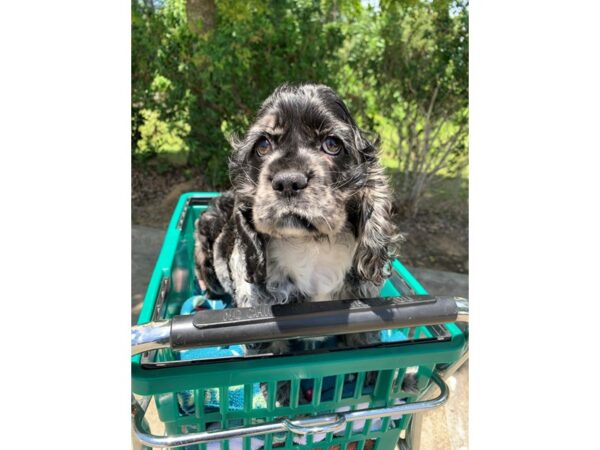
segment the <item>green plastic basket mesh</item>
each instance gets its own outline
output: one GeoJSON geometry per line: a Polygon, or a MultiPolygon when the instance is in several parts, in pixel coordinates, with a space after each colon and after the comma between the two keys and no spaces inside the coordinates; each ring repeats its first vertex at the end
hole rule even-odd
{"type": "MultiPolygon", "coordinates": [[[[465,338],[455,324],[447,324],[441,328],[446,339],[436,339],[441,329],[426,326],[400,330],[412,339],[394,346],[254,359],[241,358],[223,361],[207,361],[181,366],[169,366],[178,356],[169,349],[159,350],[144,358],[140,354],[132,359],[132,389],[137,395],[154,396],[159,416],[169,435],[215,430],[254,425],[285,418],[389,406],[418,400],[430,383],[430,376],[436,365],[451,363],[459,359],[465,348],[465,338]],[[287,389],[289,394],[284,401],[278,401],[276,392],[287,389]],[[410,390],[403,382],[408,373],[411,378],[410,390]],[[151,363],[165,363],[162,368],[151,363]]],[[[193,223],[206,208],[206,199],[219,195],[215,193],[188,193],[181,197],[174,213],[146,294],[138,324],[179,314],[182,303],[193,293],[193,223]]],[[[197,449],[252,450],[278,448],[313,449],[393,449],[402,433],[410,423],[410,414],[399,417],[350,422],[339,432],[301,436],[290,433],[270,434],[185,447],[197,449]]],[[[395,284],[388,279],[381,292],[382,297],[410,294],[427,294],[425,290],[398,260],[393,265],[395,284]]]]}

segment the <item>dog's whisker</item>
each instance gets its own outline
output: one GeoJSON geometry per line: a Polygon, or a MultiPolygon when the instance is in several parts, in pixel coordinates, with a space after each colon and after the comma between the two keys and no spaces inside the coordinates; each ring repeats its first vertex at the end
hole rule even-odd
{"type": "MultiPolygon", "coordinates": [[[[336,190],[346,186],[350,184],[358,182],[363,176],[363,173],[359,172],[359,169],[362,169],[365,163],[361,163],[354,168],[353,173],[350,174],[349,178],[340,181],[340,182],[332,184],[332,189],[336,190]]],[[[330,171],[330,174],[345,173],[340,171],[330,171]]]]}
{"type": "Polygon", "coordinates": [[[240,168],[243,172],[245,175],[247,180],[252,183],[255,187],[258,187],[258,183],[253,180],[249,174],[244,168],[240,168]]]}
{"type": "Polygon", "coordinates": [[[339,184],[334,184],[330,187],[334,190],[339,190],[344,187],[356,182],[361,178],[357,177],[352,177],[346,180],[345,180],[339,184]]]}
{"type": "Polygon", "coordinates": [[[323,214],[322,215],[321,213],[320,218],[322,218],[328,226],[331,232],[332,233],[333,233],[333,229],[330,224],[329,222],[323,214]]]}

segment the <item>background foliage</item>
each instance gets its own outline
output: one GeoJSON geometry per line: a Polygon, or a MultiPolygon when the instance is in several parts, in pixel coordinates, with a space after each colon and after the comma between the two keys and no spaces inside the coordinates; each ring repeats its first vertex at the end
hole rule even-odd
{"type": "Polygon", "coordinates": [[[241,133],[250,122],[257,108],[275,87],[285,82],[319,82],[335,88],[349,105],[360,125],[380,134],[384,161],[395,181],[397,204],[410,215],[416,214],[422,197],[442,178],[450,177],[466,179],[468,117],[468,2],[444,0],[363,1],[355,0],[259,0],[246,2],[230,0],[132,0],[132,156],[136,165],[155,165],[165,170],[173,166],[184,166],[187,170],[202,171],[208,184],[215,189],[225,188],[228,182],[226,165],[229,151],[227,140],[231,133],[241,133]]]}

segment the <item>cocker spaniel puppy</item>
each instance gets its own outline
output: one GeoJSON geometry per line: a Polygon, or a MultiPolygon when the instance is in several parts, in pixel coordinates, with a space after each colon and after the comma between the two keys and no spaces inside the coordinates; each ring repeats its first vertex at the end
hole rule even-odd
{"type": "MultiPolygon", "coordinates": [[[[204,282],[210,297],[230,296],[235,307],[249,307],[258,305],[330,300],[377,296],[386,277],[399,235],[391,219],[391,198],[376,147],[357,126],[344,103],[331,88],[321,85],[283,86],[276,90],[262,105],[253,124],[242,139],[234,140],[230,171],[233,188],[216,199],[213,204],[196,222],[196,276],[204,282]]],[[[350,347],[376,341],[376,332],[343,336],[344,343],[350,347]]]]}

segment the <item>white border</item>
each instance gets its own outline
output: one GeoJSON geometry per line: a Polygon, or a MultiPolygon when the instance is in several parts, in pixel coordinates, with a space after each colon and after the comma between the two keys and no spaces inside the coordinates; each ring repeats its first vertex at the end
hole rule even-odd
{"type": "Polygon", "coordinates": [[[598,62],[598,5],[593,2],[477,2],[471,5],[470,52],[470,175],[470,298],[472,302],[470,381],[470,444],[472,449],[561,449],[592,448],[595,441],[598,392],[589,382],[595,375],[597,317],[591,309],[599,299],[594,283],[598,276],[598,193],[598,140],[599,69],[598,62]]]}
{"type": "Polygon", "coordinates": [[[0,190],[2,198],[1,260],[3,319],[2,396],[5,415],[1,448],[29,448],[35,446],[100,449],[130,447],[129,403],[130,249],[130,3],[118,1],[96,3],[72,1],[68,2],[11,2],[3,6],[0,16],[1,77],[0,190]]]}

